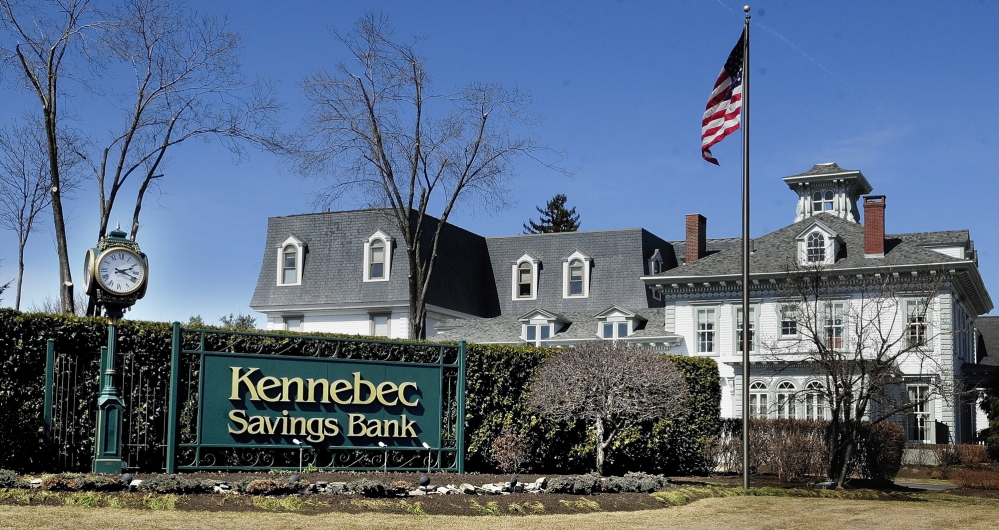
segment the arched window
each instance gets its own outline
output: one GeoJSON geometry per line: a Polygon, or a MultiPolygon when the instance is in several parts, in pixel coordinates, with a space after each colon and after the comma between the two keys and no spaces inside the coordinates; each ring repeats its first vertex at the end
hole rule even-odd
{"type": "Polygon", "coordinates": [[[833,202],[835,194],[832,190],[823,191],[815,191],[812,195],[812,204],[813,212],[830,211],[834,210],[833,202]]]}
{"type": "Polygon", "coordinates": [[[369,279],[382,279],[385,275],[385,242],[379,238],[371,241],[369,248],[369,279]]]}
{"type": "Polygon", "coordinates": [[[812,263],[826,262],[825,253],[825,238],[821,233],[816,231],[809,234],[806,240],[807,245],[806,252],[806,261],[812,263]]]}
{"type": "Polygon", "coordinates": [[[583,291],[584,273],[584,265],[582,260],[578,259],[573,259],[569,264],[569,283],[568,296],[581,296],[585,293],[583,291]]]}
{"type": "Polygon", "coordinates": [[[767,384],[757,381],[750,384],[750,417],[756,419],[763,419],[767,418],[768,410],[768,403],[767,384]]]}
{"type": "Polygon", "coordinates": [[[810,420],[826,420],[824,387],[819,381],[812,381],[806,384],[804,397],[805,413],[805,419],[810,420]]]}
{"type": "Polygon", "coordinates": [[[533,268],[530,262],[525,261],[518,264],[517,286],[517,296],[520,298],[533,298],[533,268]]]}
{"type": "Polygon", "coordinates": [[[377,229],[364,243],[362,278],[364,282],[385,282],[390,281],[390,277],[392,265],[392,248],[394,239],[386,233],[377,229]]]}
{"type": "Polygon", "coordinates": [[[794,397],[795,385],[788,381],[783,381],[777,385],[777,419],[793,419],[796,417],[795,410],[795,404],[794,397]]]}
{"type": "Polygon", "coordinates": [[[298,268],[297,264],[298,260],[298,251],[295,245],[290,244],[285,246],[283,250],[282,269],[282,283],[287,284],[293,284],[298,283],[298,268]]]}

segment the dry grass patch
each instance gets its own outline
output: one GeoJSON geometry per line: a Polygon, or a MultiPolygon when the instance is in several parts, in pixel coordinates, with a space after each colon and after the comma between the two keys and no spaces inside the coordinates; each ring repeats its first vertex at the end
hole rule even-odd
{"type": "MultiPolygon", "coordinates": [[[[744,529],[783,528],[833,529],[906,529],[931,527],[935,529],[994,528],[998,502],[991,500],[939,495],[919,495],[924,502],[871,501],[824,498],[759,497],[740,496],[708,498],[679,507],[633,512],[592,512],[575,515],[525,515],[503,525],[515,524],[517,528],[569,530],[596,528],[670,528],[713,529],[730,527],[744,529]]],[[[423,529],[430,528],[475,530],[497,528],[497,518],[476,516],[469,517],[373,513],[348,515],[341,513],[327,513],[309,516],[284,512],[194,512],[174,511],[156,512],[108,508],[98,510],[76,506],[0,506],[0,519],[7,528],[47,528],[77,530],[84,528],[116,529],[171,528],[179,529],[280,527],[326,530],[332,527],[343,528],[423,529]]]]}

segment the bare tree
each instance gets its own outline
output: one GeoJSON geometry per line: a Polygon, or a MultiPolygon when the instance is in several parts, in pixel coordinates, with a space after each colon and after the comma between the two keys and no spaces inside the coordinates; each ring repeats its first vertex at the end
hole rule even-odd
{"type": "Polygon", "coordinates": [[[561,421],[584,421],[595,433],[596,457],[596,472],[603,474],[607,453],[618,435],[623,431],[644,421],[669,416],[681,410],[688,400],[685,378],[673,363],[649,349],[614,341],[594,341],[571,347],[546,361],[533,376],[528,397],[528,406],[542,415],[561,421]]]}
{"type": "Polygon", "coordinates": [[[75,310],[72,278],[61,197],[62,187],[59,134],[62,118],[59,107],[62,93],[60,86],[66,64],[80,59],[86,39],[97,26],[91,19],[92,11],[89,0],[57,0],[46,4],[22,3],[15,0],[0,0],[0,28],[7,38],[0,42],[0,55],[4,60],[13,62],[23,76],[23,82],[39,99],[46,141],[46,150],[49,168],[51,203],[59,264],[61,312],[73,314],[75,310]]]}
{"type": "Polygon", "coordinates": [[[947,373],[933,354],[933,302],[940,289],[943,275],[923,271],[918,275],[893,273],[888,270],[850,277],[840,276],[819,266],[789,266],[786,278],[778,289],[778,310],[783,325],[795,326],[798,338],[793,340],[761,340],[765,352],[776,360],[798,362],[808,367],[825,384],[807,391],[821,397],[828,406],[829,422],[825,435],[828,477],[840,486],[848,478],[849,466],[867,425],[876,424],[913,410],[938,397],[948,398],[954,390],[954,378],[927,375],[947,373]],[[912,393],[906,391],[906,375],[918,378],[928,391],[912,393]]]}
{"type": "MultiPolygon", "coordinates": [[[[268,84],[244,78],[238,58],[240,36],[228,30],[226,20],[211,16],[199,16],[173,0],[124,0],[104,13],[93,8],[87,0],[55,0],[49,9],[57,14],[42,18],[34,5],[23,6],[12,0],[0,0],[7,32],[26,45],[14,45],[14,54],[20,61],[25,77],[42,102],[54,190],[60,188],[56,164],[60,151],[71,148],[58,140],[56,103],[63,95],[58,82],[64,77],[75,79],[120,113],[120,122],[107,133],[88,129],[89,145],[73,147],[92,169],[97,184],[99,224],[97,239],[107,232],[116,201],[127,188],[135,192],[130,238],[136,240],[143,200],[157,179],[164,177],[165,155],[170,148],[192,138],[215,139],[240,158],[248,146],[279,152],[287,151],[274,115],[280,109],[268,84]],[[80,57],[85,43],[92,51],[72,69],[64,65],[64,56],[80,57]],[[120,72],[128,72],[133,78],[122,83],[120,72]]],[[[72,289],[65,244],[61,204],[53,191],[52,205],[60,244],[59,256],[64,289],[72,289]]],[[[63,293],[64,310],[72,313],[72,294],[63,293]]],[[[91,299],[87,312],[93,314],[96,305],[91,299]]]]}
{"type": "MultiPolygon", "coordinates": [[[[51,204],[52,196],[49,189],[52,181],[48,161],[44,129],[30,123],[31,119],[27,118],[23,124],[16,124],[0,131],[0,225],[18,235],[18,267],[14,308],[20,310],[24,269],[24,252],[29,235],[37,228],[36,217],[51,204]]],[[[73,173],[72,168],[80,159],[63,151],[60,155],[59,167],[62,178],[63,196],[79,184],[78,174],[73,173]]]]}
{"type": "Polygon", "coordinates": [[[138,180],[130,236],[134,241],[140,226],[139,216],[144,196],[155,179],[161,178],[165,154],[169,148],[195,137],[208,137],[218,140],[234,154],[242,156],[247,145],[277,152],[286,151],[275,116],[280,107],[269,86],[261,81],[248,81],[242,74],[238,56],[240,37],[227,29],[225,20],[212,16],[198,16],[173,0],[124,0],[120,7],[103,15],[108,23],[100,41],[111,58],[129,66],[135,77],[128,85],[135,88],[118,100],[123,111],[121,128],[100,151],[96,159],[88,157],[96,176],[100,201],[100,222],[97,238],[106,233],[116,198],[131,176],[138,180]]]}
{"type": "Polygon", "coordinates": [[[303,80],[303,89],[312,106],[302,134],[312,142],[299,158],[300,171],[328,179],[330,183],[317,200],[317,205],[326,207],[349,194],[371,206],[387,207],[405,242],[409,268],[409,337],[424,339],[426,315],[425,299],[433,273],[441,231],[456,204],[473,200],[486,207],[503,207],[507,202],[507,185],[513,159],[523,156],[536,158],[543,150],[533,137],[515,137],[509,132],[513,124],[526,123],[523,113],[529,100],[522,93],[493,84],[473,83],[451,96],[432,93],[429,74],[412,44],[394,40],[385,18],[369,14],[358,21],[353,31],[336,36],[349,52],[352,63],[338,62],[332,73],[321,71],[303,80]],[[429,207],[440,208],[440,223],[433,225],[426,214],[429,207]]]}

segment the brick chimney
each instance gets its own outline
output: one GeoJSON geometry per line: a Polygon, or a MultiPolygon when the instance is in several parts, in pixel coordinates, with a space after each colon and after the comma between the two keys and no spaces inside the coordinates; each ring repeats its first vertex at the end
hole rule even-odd
{"type": "Polygon", "coordinates": [[[864,196],[864,230],[865,236],[864,249],[865,257],[883,257],[885,253],[885,209],[886,203],[885,196],[882,195],[864,196]]]}
{"type": "Polygon", "coordinates": [[[685,259],[686,263],[691,263],[705,256],[706,250],[706,218],[699,214],[688,214],[686,217],[686,230],[685,259]]]}

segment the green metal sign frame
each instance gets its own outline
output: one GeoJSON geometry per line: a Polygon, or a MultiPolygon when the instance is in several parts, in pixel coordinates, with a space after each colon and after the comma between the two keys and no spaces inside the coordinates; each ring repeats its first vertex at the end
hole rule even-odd
{"type": "Polygon", "coordinates": [[[166,464],[167,473],[188,470],[249,470],[265,468],[301,468],[367,470],[433,470],[463,473],[464,463],[464,414],[465,344],[436,344],[210,330],[187,330],[174,323],[172,345],[166,464]]]}

